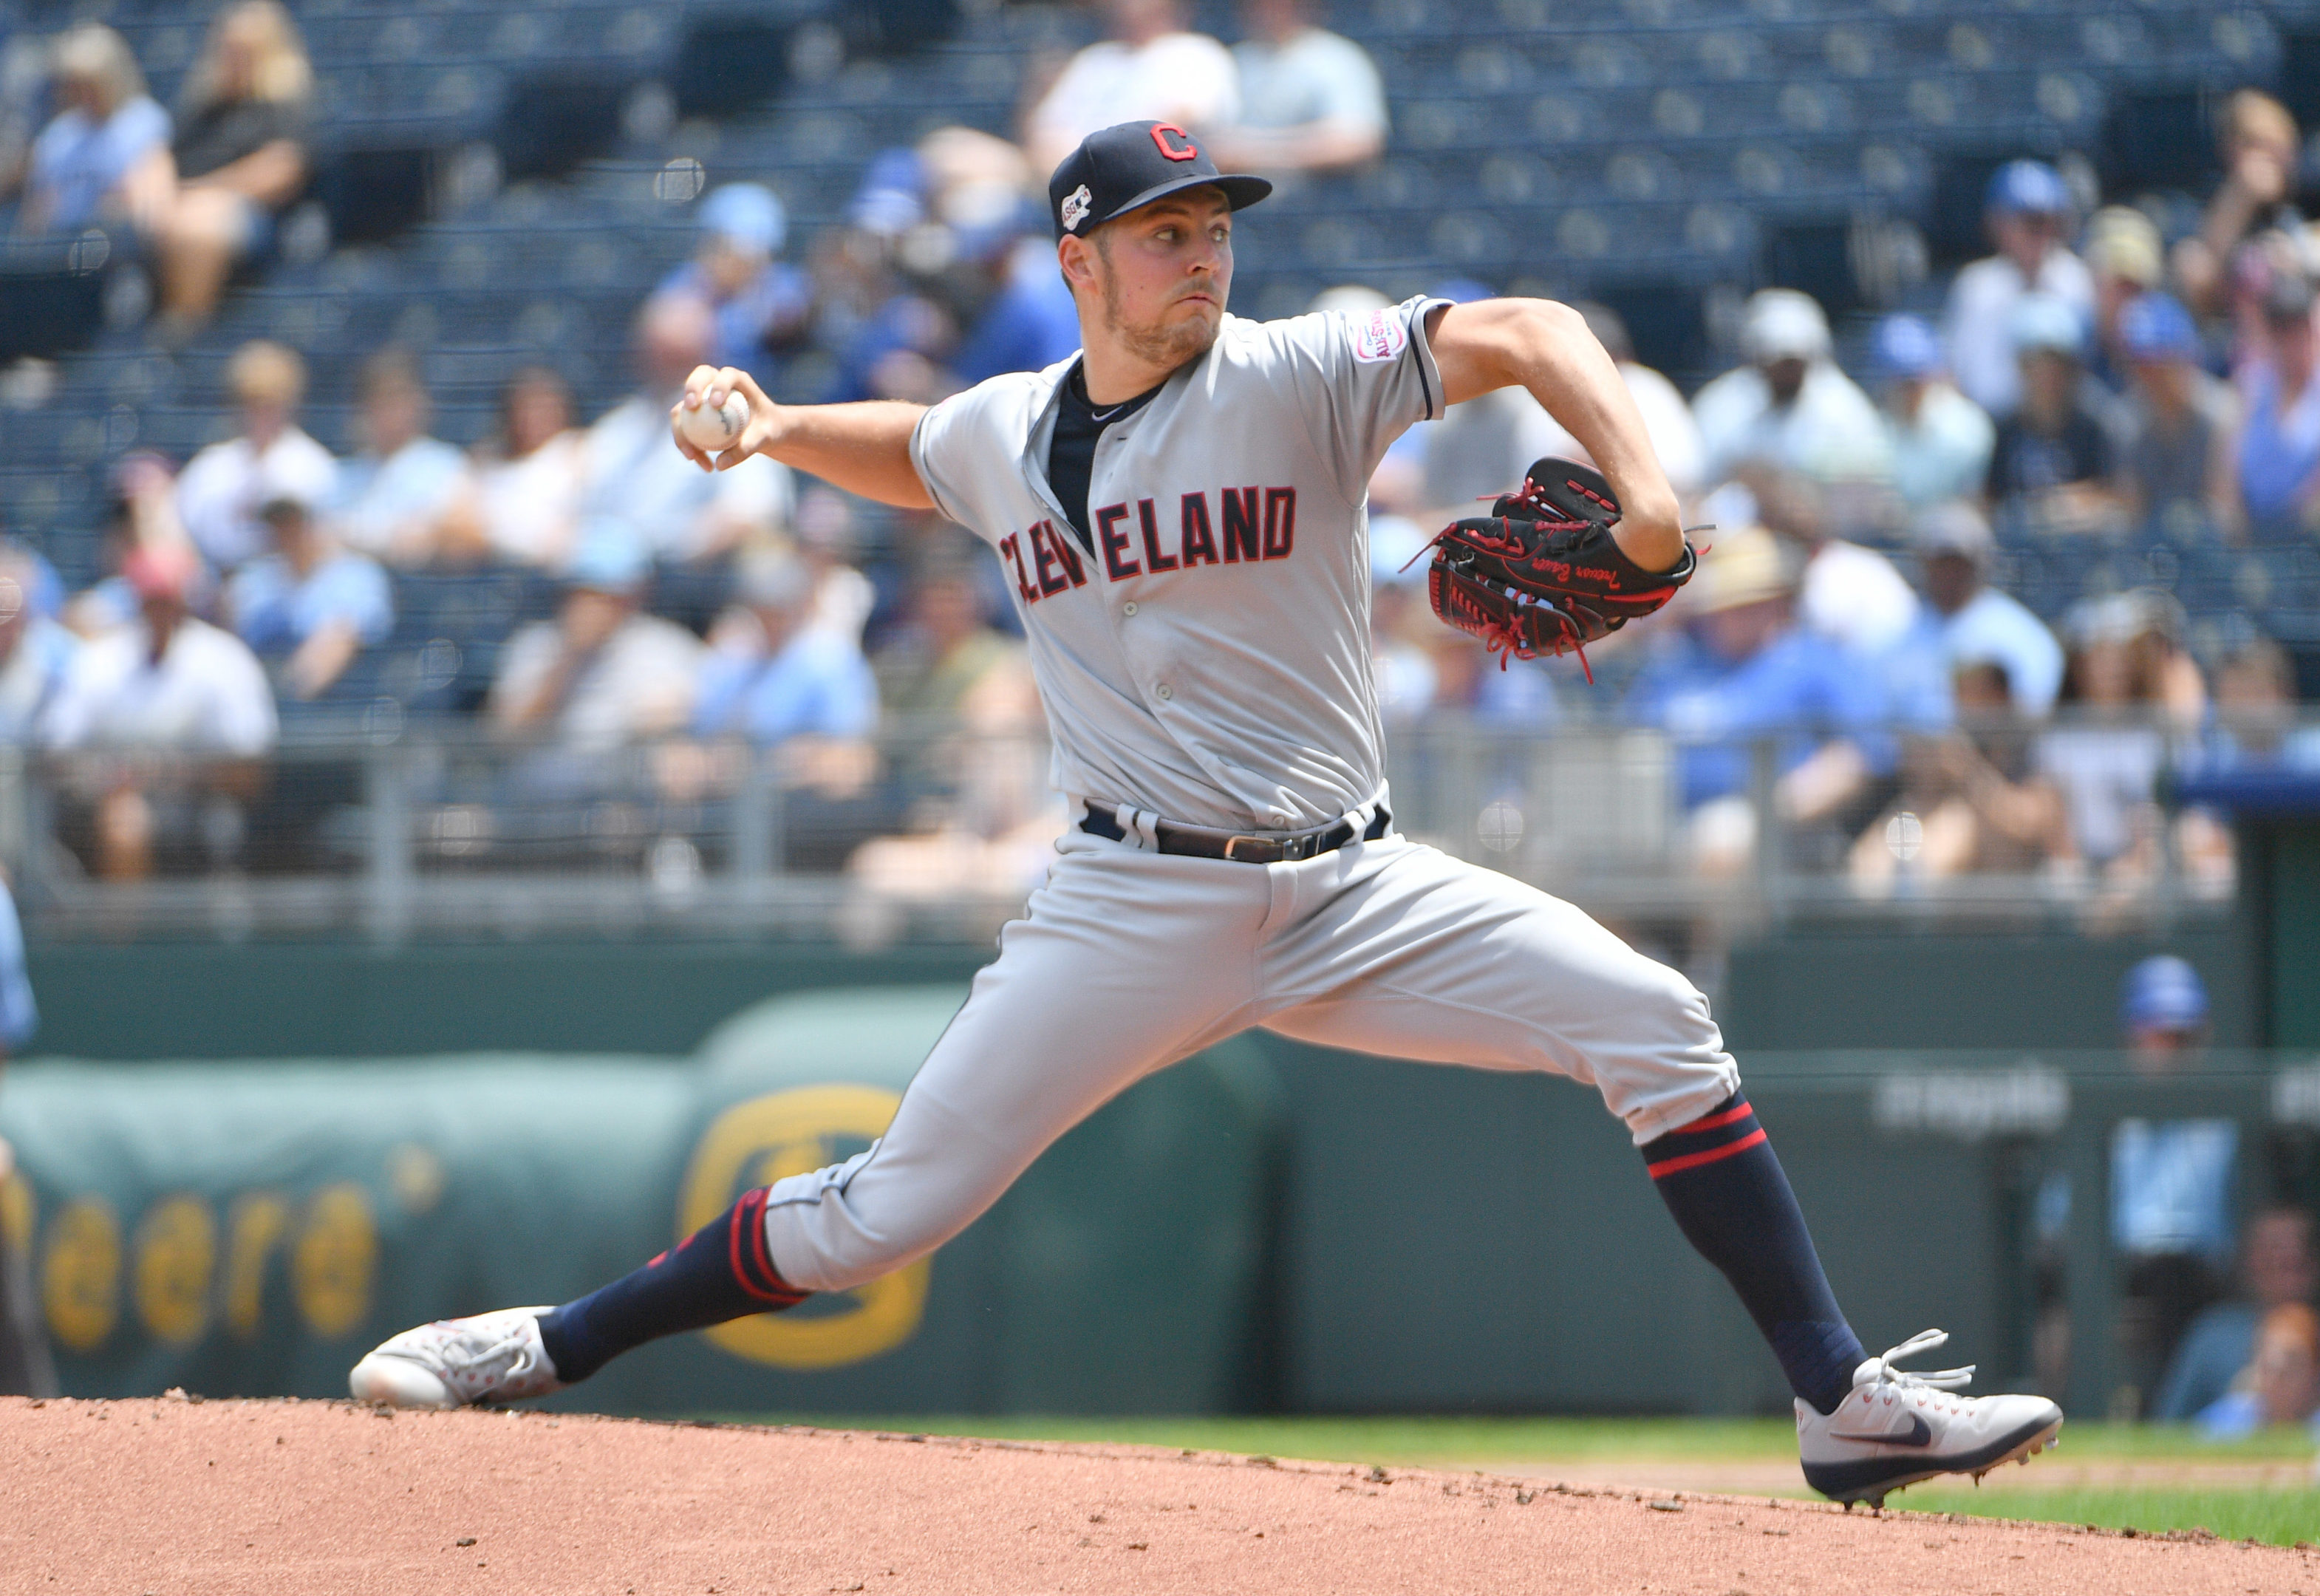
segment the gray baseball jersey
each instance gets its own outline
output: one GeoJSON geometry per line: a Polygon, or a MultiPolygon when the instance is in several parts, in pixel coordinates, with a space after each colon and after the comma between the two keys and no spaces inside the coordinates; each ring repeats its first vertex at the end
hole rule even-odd
{"type": "Polygon", "coordinates": [[[1327,822],[1371,801],[1384,782],[1384,750],[1370,652],[1366,485],[1383,451],[1409,425],[1443,413],[1443,385],[1424,328],[1434,300],[1420,296],[1364,317],[1329,313],[1263,323],[1227,315],[1210,353],[1174,373],[1148,404],[1105,431],[1094,458],[1087,507],[1093,549],[1082,547],[1046,477],[1060,387],[1074,363],[990,379],[928,410],[911,437],[912,462],[940,510],[997,548],[1021,615],[1053,738],[1055,783],[1065,793],[1135,805],[1176,821],[1211,827],[1300,829],[1327,822]]]}

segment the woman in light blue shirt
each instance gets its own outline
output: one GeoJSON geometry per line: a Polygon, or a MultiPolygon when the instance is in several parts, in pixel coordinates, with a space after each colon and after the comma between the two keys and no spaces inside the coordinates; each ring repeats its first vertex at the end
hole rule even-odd
{"type": "Polygon", "coordinates": [[[176,169],[169,150],[170,117],[149,95],[136,59],[118,33],[98,23],[86,23],[68,31],[55,46],[52,68],[56,95],[64,107],[40,134],[32,150],[16,231],[27,235],[75,233],[115,219],[142,222],[175,191],[176,169]]]}

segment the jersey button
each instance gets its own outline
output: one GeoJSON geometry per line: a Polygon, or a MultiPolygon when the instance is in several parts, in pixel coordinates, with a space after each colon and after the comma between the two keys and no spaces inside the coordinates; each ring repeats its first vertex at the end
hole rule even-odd
{"type": "Polygon", "coordinates": [[[1169,701],[1173,699],[1173,688],[1165,683],[1156,687],[1156,696],[1164,701],[1169,701]]]}
{"type": "Polygon", "coordinates": [[[1137,613],[1138,607],[1136,602],[1128,601],[1123,604],[1123,614],[1132,616],[1137,613]]]}

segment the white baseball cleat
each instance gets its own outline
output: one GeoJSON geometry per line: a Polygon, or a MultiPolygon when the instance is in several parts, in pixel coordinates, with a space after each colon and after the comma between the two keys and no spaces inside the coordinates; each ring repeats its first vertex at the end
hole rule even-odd
{"type": "Polygon", "coordinates": [[[1947,1473],[1980,1476],[2007,1462],[2023,1461],[2055,1442],[2064,1416],[2054,1401],[2032,1395],[1960,1396],[1954,1391],[1971,1382],[1974,1366],[1922,1374],[1894,1369],[1895,1360],[1945,1344],[1947,1333],[1929,1329],[1860,1365],[1852,1390],[1833,1414],[1824,1416],[1800,1399],[1795,1404],[1803,1474],[1808,1483],[1826,1496],[1846,1504],[1862,1501],[1880,1507],[1890,1491],[1947,1473]]]}
{"type": "Polygon", "coordinates": [[[365,1356],[349,1373],[349,1389],[356,1399],[404,1408],[451,1409],[481,1402],[500,1402],[544,1395],[564,1388],[545,1349],[539,1328],[539,1316],[551,1309],[535,1306],[438,1321],[400,1333],[365,1356]]]}

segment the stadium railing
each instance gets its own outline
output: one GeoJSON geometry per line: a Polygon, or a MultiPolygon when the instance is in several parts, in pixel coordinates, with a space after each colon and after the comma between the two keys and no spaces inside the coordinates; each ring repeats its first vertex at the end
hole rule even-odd
{"type": "MultiPolygon", "coordinates": [[[[1039,735],[978,736],[938,724],[889,726],[867,752],[688,740],[585,750],[409,718],[385,700],[335,721],[301,726],[265,759],[236,763],[147,754],[0,752],[0,847],[35,935],[51,938],[350,935],[398,942],[422,936],[524,936],[566,930],[979,939],[1020,910],[1065,819],[1039,735]],[[146,842],[132,880],[103,840],[107,794],[138,793],[146,842]]],[[[1690,739],[1615,723],[1527,729],[1464,714],[1434,714],[1390,732],[1391,799],[1400,830],[1626,921],[1743,929],[1806,919],[1860,923],[2154,926],[2226,913],[2234,890],[2228,817],[2173,801],[2183,779],[2320,761],[2320,719],[2187,734],[2157,723],[2062,715],[2041,727],[1980,728],[1981,744],[2025,771],[2036,737],[2075,736],[2080,757],[2129,770],[2128,796],[2109,800],[2132,847],[2106,864],[2018,849],[2015,868],[1929,871],[1932,803],[1908,775],[1926,744],[1916,733],[1874,733],[1866,783],[1824,820],[1798,821],[1781,780],[1799,753],[1794,738],[1690,739]],[[2148,800],[2132,790],[2138,762],[2152,774],[2148,800]]]]}

